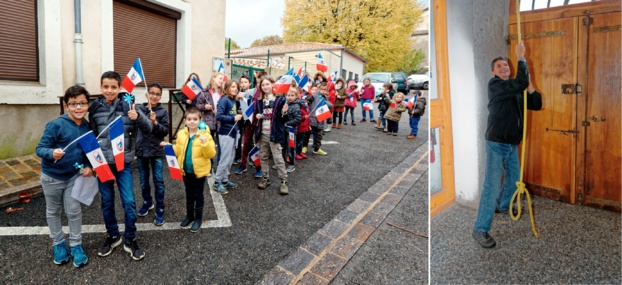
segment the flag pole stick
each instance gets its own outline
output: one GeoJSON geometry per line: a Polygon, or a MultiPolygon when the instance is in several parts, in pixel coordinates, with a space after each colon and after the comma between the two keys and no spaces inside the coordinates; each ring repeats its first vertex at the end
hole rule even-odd
{"type": "MultiPolygon", "coordinates": [[[[146,82],[146,78],[144,74],[144,70],[142,66],[142,61],[141,63],[140,58],[138,58],[139,62],[139,64],[141,68],[143,79],[143,81],[145,85],[147,94],[149,93],[148,88],[146,82]]],[[[147,96],[149,112],[150,111],[152,110],[151,105],[149,101],[149,96],[147,96]]]]}
{"type": "MultiPolygon", "coordinates": [[[[66,149],[73,144],[83,137],[87,135],[88,133],[92,133],[94,131],[90,131],[86,133],[77,138],[71,142],[65,147],[62,150],[64,153],[66,149]]],[[[59,160],[55,160],[54,163],[55,163],[59,160]]],[[[62,160],[62,157],[61,158],[62,160]]]]}
{"type": "Polygon", "coordinates": [[[122,116],[120,114],[119,116],[104,128],[96,138],[96,139],[100,139],[99,138],[110,126],[115,121],[122,116]]]}

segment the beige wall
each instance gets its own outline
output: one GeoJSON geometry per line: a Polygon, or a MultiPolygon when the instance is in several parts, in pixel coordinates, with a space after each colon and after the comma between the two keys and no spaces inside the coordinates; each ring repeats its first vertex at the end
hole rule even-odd
{"type": "MultiPolygon", "coordinates": [[[[63,95],[64,90],[76,83],[74,36],[74,11],[73,1],[59,0],[37,0],[41,82],[0,81],[0,159],[24,155],[33,153],[46,123],[59,115],[58,97],[63,95]]],[[[181,12],[182,16],[177,25],[177,44],[176,79],[177,87],[181,87],[190,72],[197,72],[206,83],[212,71],[212,57],[224,57],[224,31],[226,1],[216,0],[149,0],[155,3],[181,12]]],[[[114,67],[112,45],[114,31],[112,31],[112,0],[82,0],[83,74],[85,86],[92,94],[99,94],[99,78],[103,71],[115,69],[123,75],[130,67],[114,67]]],[[[176,126],[180,114],[175,105],[173,112],[177,118],[173,120],[176,126]]],[[[136,87],[134,94],[145,94],[144,87],[136,87]]],[[[168,102],[168,92],[165,90],[162,102],[168,102]]],[[[137,102],[145,102],[144,97],[137,95],[137,102]]]]}

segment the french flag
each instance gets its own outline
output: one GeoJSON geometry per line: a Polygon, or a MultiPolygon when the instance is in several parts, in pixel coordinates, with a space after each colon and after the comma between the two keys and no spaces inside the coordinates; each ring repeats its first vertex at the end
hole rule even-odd
{"type": "Polygon", "coordinates": [[[253,116],[252,116],[254,109],[254,102],[253,102],[244,110],[243,111],[243,116],[244,120],[250,120],[251,124],[253,121],[253,116]]]}
{"type": "Polygon", "coordinates": [[[260,160],[259,151],[259,147],[260,146],[256,145],[251,150],[249,153],[250,159],[254,164],[254,165],[258,167],[261,165],[260,160]]]}
{"type": "Polygon", "coordinates": [[[284,75],[291,75],[293,79],[294,80],[296,80],[293,82],[299,83],[297,82],[301,79],[300,78],[298,74],[294,72],[294,68],[293,67],[288,70],[288,72],[284,75]]]}
{"type": "Polygon", "coordinates": [[[144,76],[141,63],[140,58],[137,58],[134,63],[132,67],[125,78],[124,79],[121,84],[127,92],[131,93],[136,85],[142,81],[144,80],[144,76]]]}
{"type": "Polygon", "coordinates": [[[217,72],[221,73],[225,76],[224,77],[223,81],[226,82],[228,81],[228,78],[225,71],[223,63],[221,62],[218,68],[217,72]]]}
{"type": "Polygon", "coordinates": [[[330,110],[329,109],[324,100],[322,99],[318,104],[316,107],[317,108],[315,112],[316,117],[318,122],[321,122],[330,118],[331,116],[330,110]]]}
{"type": "Polygon", "coordinates": [[[327,79],[329,81],[336,82],[338,74],[338,72],[337,71],[333,71],[335,72],[331,73],[327,79]]]}
{"type": "MultiPolygon", "coordinates": [[[[413,102],[413,100],[408,100],[408,98],[406,98],[405,97],[404,102],[409,109],[412,109],[414,105],[413,102]]],[[[416,98],[416,95],[415,96],[416,98]]]]}
{"type": "Polygon", "coordinates": [[[114,180],[114,176],[106,160],[94,134],[93,135],[93,131],[89,131],[89,132],[81,136],[77,141],[84,151],[95,172],[96,172],[99,179],[102,183],[110,180],[114,180]]]}
{"type": "Polygon", "coordinates": [[[373,110],[373,105],[371,101],[372,100],[367,100],[363,103],[363,107],[365,111],[373,110]]]}
{"type": "Polygon", "coordinates": [[[281,77],[275,84],[273,89],[273,93],[278,94],[283,94],[288,92],[291,86],[293,80],[293,76],[291,75],[286,74],[281,77]]]}
{"type": "Polygon", "coordinates": [[[297,74],[299,78],[302,78],[303,74],[306,74],[306,69],[303,67],[302,67],[298,70],[297,74]]]}
{"type": "Polygon", "coordinates": [[[328,68],[328,67],[323,58],[321,54],[320,52],[317,57],[316,68],[318,71],[327,72],[328,68]]]}
{"type": "Polygon", "coordinates": [[[290,126],[288,129],[289,135],[289,147],[294,148],[295,148],[295,140],[296,130],[295,128],[290,126]]]}
{"type": "Polygon", "coordinates": [[[166,158],[169,168],[171,178],[177,180],[183,181],[183,179],[179,164],[178,162],[174,151],[172,145],[166,143],[165,148],[165,154],[166,158]]]}
{"type": "Polygon", "coordinates": [[[118,116],[110,125],[109,135],[116,165],[117,171],[120,171],[124,169],[124,127],[123,122],[121,116],[118,116]]]}
{"type": "Polygon", "coordinates": [[[190,100],[193,100],[203,89],[199,82],[196,78],[192,78],[181,90],[190,100]]]}

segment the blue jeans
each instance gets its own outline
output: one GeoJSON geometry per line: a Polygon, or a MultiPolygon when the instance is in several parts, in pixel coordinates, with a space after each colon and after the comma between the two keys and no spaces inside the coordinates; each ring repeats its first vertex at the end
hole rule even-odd
{"type": "Polygon", "coordinates": [[[417,136],[418,130],[418,124],[420,120],[420,117],[410,117],[410,124],[411,132],[410,134],[414,136],[417,136]]]}
{"type": "Polygon", "coordinates": [[[380,112],[381,125],[384,127],[388,126],[387,125],[387,121],[384,117],[386,113],[387,112],[380,112]]]}
{"type": "Polygon", "coordinates": [[[487,233],[490,229],[496,206],[501,210],[508,210],[510,201],[516,189],[516,183],[519,179],[520,171],[518,156],[517,145],[498,143],[490,141],[486,141],[486,152],[487,156],[484,182],[479,204],[478,212],[474,227],[474,230],[487,233]]]}
{"type": "Polygon", "coordinates": [[[165,189],[163,179],[163,161],[162,157],[137,157],[140,180],[140,184],[144,201],[151,205],[153,204],[153,199],[151,195],[151,189],[149,180],[150,178],[150,167],[153,174],[153,182],[155,190],[156,212],[161,212],[157,211],[165,207],[164,203],[165,189]]]}
{"type": "Polygon", "coordinates": [[[131,163],[125,163],[125,168],[121,171],[117,171],[115,164],[108,164],[116,180],[107,181],[103,183],[99,181],[99,189],[101,196],[101,205],[105,224],[108,235],[113,236],[119,236],[119,232],[117,220],[115,214],[115,209],[114,198],[115,200],[114,186],[115,182],[117,183],[124,212],[125,231],[124,236],[127,239],[133,239],[136,235],[136,219],[137,221],[135,199],[133,189],[132,167],[131,163]]]}
{"type": "MultiPolygon", "coordinates": [[[[362,116],[364,120],[366,117],[366,112],[363,105],[364,105],[365,102],[370,101],[371,103],[371,100],[362,99],[361,102],[362,116]]],[[[374,120],[373,109],[370,109],[369,112],[370,116],[370,120],[374,120]]]]}

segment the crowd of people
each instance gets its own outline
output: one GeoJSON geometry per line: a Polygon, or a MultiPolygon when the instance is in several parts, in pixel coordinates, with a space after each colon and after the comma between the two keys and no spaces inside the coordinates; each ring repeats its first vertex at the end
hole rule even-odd
{"type": "MultiPolygon", "coordinates": [[[[286,91],[276,92],[274,78],[264,72],[257,72],[254,76],[255,88],[250,88],[252,79],[244,75],[238,80],[226,80],[223,73],[214,73],[206,87],[192,99],[184,96],[183,101],[187,106],[184,116],[185,127],[178,131],[173,148],[183,179],[186,196],[186,217],[179,225],[196,233],[201,227],[204,208],[204,193],[207,177],[214,175],[214,184],[207,187],[223,195],[239,186],[230,180],[232,165],[236,165],[234,175],[242,175],[251,168],[259,189],[267,189],[271,184],[270,169],[276,169],[279,180],[279,194],[289,194],[288,173],[295,171],[296,164],[306,159],[308,152],[321,156],[329,154],[321,148],[324,134],[348,124],[348,113],[351,126],[356,126],[354,111],[360,101],[362,109],[362,124],[366,122],[367,104],[376,102],[380,117],[373,118],[373,110],[369,108],[370,122],[389,135],[397,136],[402,113],[409,113],[411,131],[405,138],[415,140],[418,129],[418,121],[424,113],[426,102],[419,92],[415,94],[416,102],[405,103],[405,94],[394,91],[391,83],[387,83],[378,97],[369,79],[365,79],[363,87],[359,89],[354,81],[347,82],[343,79],[329,80],[321,72],[315,75],[308,91],[293,83],[286,91]],[[317,110],[329,110],[332,115],[327,118],[317,110]]],[[[66,113],[48,123],[35,152],[41,157],[41,181],[46,202],[46,215],[53,247],[55,264],[65,264],[72,258],[74,266],[79,267],[89,262],[81,242],[82,217],[80,203],[70,196],[76,180],[79,176],[93,176],[96,169],[87,158],[83,150],[69,145],[83,135],[91,131],[98,137],[99,147],[115,179],[104,182],[98,181],[102,212],[108,236],[97,253],[101,258],[109,255],[121,244],[134,260],[142,260],[146,253],[136,242],[136,220],[155,208],[154,224],[159,227],[165,223],[165,214],[163,170],[165,139],[170,127],[169,114],[160,102],[163,89],[158,83],[149,84],[146,103],[135,104],[134,95],[121,91],[121,77],[117,72],[109,71],[102,74],[100,82],[103,96],[89,104],[90,94],[83,86],[73,86],[66,90],[63,100],[66,113]],[[123,143],[114,146],[105,134],[109,125],[119,117],[123,120],[123,143]],[[132,162],[137,159],[143,203],[137,211],[133,187],[132,162]],[[121,238],[114,208],[115,184],[118,188],[124,214],[125,230],[121,238]],[[69,245],[67,245],[61,223],[61,214],[64,207],[69,225],[69,245]],[[115,163],[115,147],[123,147],[125,155],[124,161],[115,163]],[[153,181],[153,197],[149,180],[153,181]]],[[[193,72],[186,82],[193,80],[200,82],[199,76],[193,72]]]]}

